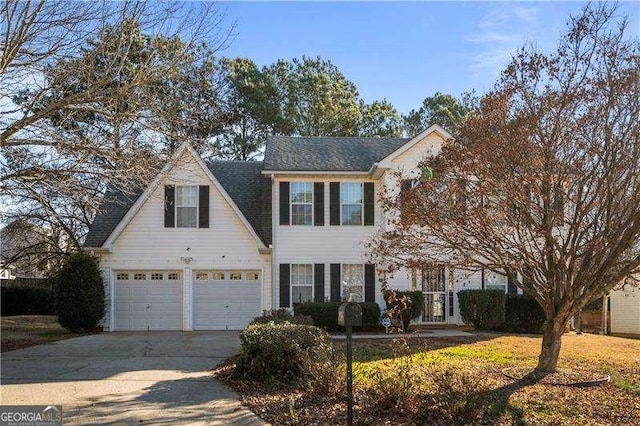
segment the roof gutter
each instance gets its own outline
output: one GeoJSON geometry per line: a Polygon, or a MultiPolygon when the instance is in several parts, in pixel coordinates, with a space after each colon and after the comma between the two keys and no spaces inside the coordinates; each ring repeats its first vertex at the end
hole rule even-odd
{"type": "Polygon", "coordinates": [[[91,252],[92,254],[97,253],[112,253],[112,251],[110,247],[83,247],[82,250],[87,252],[91,252]]]}
{"type": "Polygon", "coordinates": [[[327,170],[309,171],[291,171],[289,170],[285,171],[263,170],[261,174],[273,177],[275,175],[340,175],[361,176],[365,176],[370,173],[366,171],[331,171],[327,170]]]}

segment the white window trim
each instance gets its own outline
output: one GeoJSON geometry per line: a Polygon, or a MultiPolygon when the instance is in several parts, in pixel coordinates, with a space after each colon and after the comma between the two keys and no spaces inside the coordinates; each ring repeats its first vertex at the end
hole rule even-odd
{"type": "Polygon", "coordinates": [[[174,200],[174,227],[182,229],[190,229],[199,228],[199,196],[200,192],[199,191],[199,185],[175,185],[174,200]],[[196,221],[194,227],[187,227],[178,225],[178,207],[196,207],[196,221]],[[196,201],[195,206],[189,205],[178,205],[178,195],[177,195],[179,187],[196,187],[196,201]]]}
{"type": "Polygon", "coordinates": [[[315,299],[315,273],[314,264],[304,263],[297,263],[295,264],[290,264],[289,272],[290,302],[290,307],[293,307],[294,302],[293,297],[293,286],[294,288],[293,279],[293,266],[296,265],[311,266],[311,284],[295,284],[296,287],[311,287],[311,298],[310,302],[313,302],[315,299]]]}
{"type": "Polygon", "coordinates": [[[340,226],[354,227],[357,226],[364,226],[364,182],[340,182],[340,195],[339,193],[340,199],[340,226]],[[361,190],[361,203],[342,203],[342,185],[350,183],[355,183],[360,184],[361,190]],[[343,215],[343,205],[360,205],[361,211],[360,224],[354,225],[344,224],[343,215]]]}
{"type": "Polygon", "coordinates": [[[296,181],[292,181],[289,185],[289,226],[313,226],[315,223],[314,209],[315,201],[314,186],[314,182],[296,181]],[[305,224],[293,224],[293,204],[300,205],[311,205],[311,223],[307,225],[305,224]],[[292,189],[294,183],[299,184],[297,183],[310,184],[311,186],[311,203],[305,202],[293,202],[292,189]]]}
{"type": "MultiPolygon", "coordinates": [[[[342,301],[343,287],[343,282],[344,284],[343,275],[343,267],[346,265],[361,265],[358,263],[346,263],[342,264],[341,262],[340,267],[340,298],[342,301]]],[[[365,279],[365,264],[361,264],[362,274],[362,302],[366,301],[365,300],[365,290],[366,286],[365,279]]]]}

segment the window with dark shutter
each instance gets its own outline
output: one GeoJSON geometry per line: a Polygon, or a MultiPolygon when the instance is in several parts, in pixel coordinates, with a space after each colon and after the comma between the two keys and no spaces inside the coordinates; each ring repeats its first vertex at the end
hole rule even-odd
{"type": "Polygon", "coordinates": [[[330,298],[332,302],[337,302],[341,301],[341,294],[340,296],[341,288],[341,264],[330,264],[330,298]]]}
{"type": "Polygon", "coordinates": [[[369,226],[374,226],[374,216],[375,212],[374,207],[374,200],[375,196],[374,189],[374,185],[372,182],[364,183],[364,225],[369,226]]]}
{"type": "Polygon", "coordinates": [[[171,185],[165,185],[164,204],[164,227],[169,228],[175,227],[175,186],[171,185]]]}
{"type": "Polygon", "coordinates": [[[290,225],[289,198],[290,197],[289,190],[289,182],[279,182],[279,225],[290,225]]]}
{"type": "Polygon", "coordinates": [[[324,182],[314,182],[314,226],[324,226],[324,182]]]}
{"type": "Polygon", "coordinates": [[[365,289],[364,290],[365,294],[364,301],[370,303],[375,303],[375,264],[365,264],[364,277],[364,284],[365,289]]]}
{"type": "Polygon", "coordinates": [[[198,216],[198,228],[209,228],[209,186],[205,185],[201,185],[199,188],[198,216]]]}
{"type": "Polygon", "coordinates": [[[340,182],[330,182],[330,225],[340,225],[340,182]]]}
{"type": "Polygon", "coordinates": [[[280,264],[279,270],[280,286],[279,290],[280,308],[290,308],[290,264],[280,264]]]}
{"type": "Polygon", "coordinates": [[[314,298],[316,302],[324,302],[325,295],[324,292],[325,279],[324,275],[325,271],[325,264],[314,264],[314,298]]]}

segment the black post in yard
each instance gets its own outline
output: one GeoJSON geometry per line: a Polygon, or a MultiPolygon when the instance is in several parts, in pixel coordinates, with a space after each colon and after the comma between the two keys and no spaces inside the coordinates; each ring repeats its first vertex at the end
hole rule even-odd
{"type": "Polygon", "coordinates": [[[346,333],[347,347],[346,352],[347,360],[347,416],[348,426],[353,426],[353,400],[352,377],[352,327],[347,325],[346,329],[346,333]]]}
{"type": "Polygon", "coordinates": [[[352,366],[352,326],[362,326],[362,308],[358,303],[348,302],[343,304],[339,307],[338,316],[338,324],[344,326],[346,329],[346,340],[347,346],[346,350],[347,362],[347,414],[348,426],[353,426],[353,411],[352,366]]]}

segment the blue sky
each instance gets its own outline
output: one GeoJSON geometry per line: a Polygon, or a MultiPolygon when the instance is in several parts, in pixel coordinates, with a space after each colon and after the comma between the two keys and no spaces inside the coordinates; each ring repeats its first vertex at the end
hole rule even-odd
{"type": "MultiPolygon", "coordinates": [[[[510,55],[526,42],[531,42],[545,50],[552,49],[570,13],[578,13],[584,2],[452,2],[219,2],[219,6],[226,11],[227,24],[236,21],[235,34],[230,45],[222,54],[229,57],[241,56],[251,58],[260,66],[269,64],[280,58],[289,59],[303,55],[316,56],[331,60],[358,88],[361,96],[368,102],[386,97],[402,113],[418,107],[424,98],[438,91],[457,95],[473,88],[481,93],[491,88],[510,55]]],[[[629,34],[640,38],[640,1],[621,3],[619,13],[630,17],[629,34]]]]}

